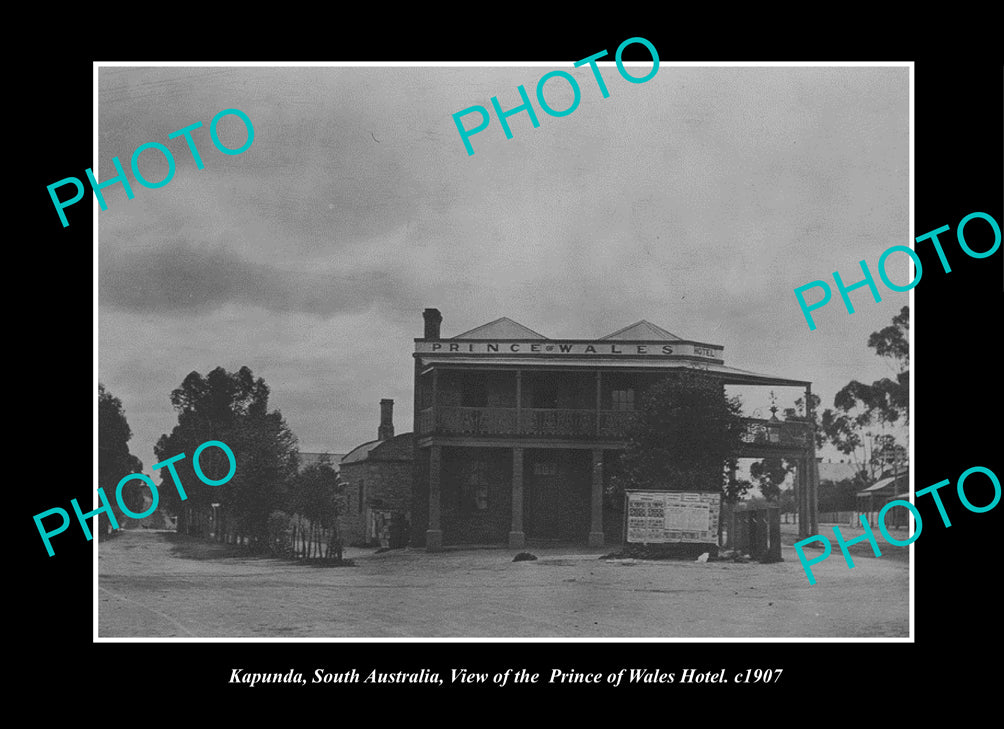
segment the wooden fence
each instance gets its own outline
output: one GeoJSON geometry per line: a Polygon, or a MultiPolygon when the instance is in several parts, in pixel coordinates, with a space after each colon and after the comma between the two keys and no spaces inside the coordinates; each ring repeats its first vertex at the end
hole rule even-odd
{"type": "MultiPolygon", "coordinates": [[[[277,529],[270,523],[265,547],[273,556],[297,559],[342,559],[342,545],[336,528],[324,528],[305,519],[287,520],[288,527],[277,529]]],[[[195,533],[194,535],[208,537],[218,542],[248,547],[253,545],[253,538],[243,533],[235,526],[219,519],[215,525],[216,529],[202,534],[195,533]]]]}
{"type": "MultiPolygon", "coordinates": [[[[854,511],[832,511],[828,512],[819,512],[817,520],[817,524],[832,524],[857,526],[859,523],[858,516],[860,512],[854,511]]],[[[798,517],[797,513],[791,512],[785,512],[780,515],[782,523],[798,524],[798,517]]]]}
{"type": "Polygon", "coordinates": [[[273,548],[274,552],[298,559],[342,559],[342,547],[336,529],[327,529],[304,522],[301,526],[295,523],[281,535],[273,548]]]}
{"type": "Polygon", "coordinates": [[[845,524],[859,527],[858,512],[854,511],[836,511],[834,512],[820,512],[818,516],[817,523],[822,524],[845,524]]]}

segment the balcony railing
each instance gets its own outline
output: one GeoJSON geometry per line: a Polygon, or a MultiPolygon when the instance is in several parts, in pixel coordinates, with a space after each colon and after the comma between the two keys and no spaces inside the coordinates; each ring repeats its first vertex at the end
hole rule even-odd
{"type": "MultiPolygon", "coordinates": [[[[424,409],[419,414],[419,434],[426,435],[509,436],[552,437],[597,437],[611,439],[626,439],[628,430],[638,415],[636,411],[573,409],[546,409],[485,407],[437,406],[424,409]]],[[[766,448],[808,448],[811,442],[811,427],[809,423],[796,421],[773,421],[744,417],[745,430],[741,439],[747,445],[766,448]]]]}
{"type": "Polygon", "coordinates": [[[599,430],[599,435],[606,437],[626,437],[627,432],[638,416],[638,412],[621,410],[619,411],[600,411],[599,430]]]}
{"type": "Polygon", "coordinates": [[[516,435],[520,433],[517,420],[517,410],[513,408],[489,408],[446,406],[439,406],[433,410],[436,416],[435,431],[442,433],[468,435],[516,435]]]}
{"type": "Polygon", "coordinates": [[[552,409],[522,409],[520,434],[538,436],[591,436],[595,434],[597,426],[596,412],[592,410],[552,409]]]}
{"type": "Polygon", "coordinates": [[[609,437],[616,438],[625,436],[627,428],[636,415],[631,411],[598,411],[587,409],[555,409],[439,406],[419,411],[419,434],[520,436],[609,437]]]}

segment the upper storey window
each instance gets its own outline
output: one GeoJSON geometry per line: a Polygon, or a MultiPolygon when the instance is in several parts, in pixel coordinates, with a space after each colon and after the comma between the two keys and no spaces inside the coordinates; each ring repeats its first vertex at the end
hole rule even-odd
{"type": "Polygon", "coordinates": [[[624,389],[620,390],[614,390],[611,392],[612,400],[612,409],[618,411],[630,411],[635,409],[635,393],[634,389],[624,389]]]}
{"type": "Polygon", "coordinates": [[[462,384],[461,399],[461,405],[465,407],[486,407],[488,403],[488,393],[486,383],[484,379],[467,378],[462,384]]]}

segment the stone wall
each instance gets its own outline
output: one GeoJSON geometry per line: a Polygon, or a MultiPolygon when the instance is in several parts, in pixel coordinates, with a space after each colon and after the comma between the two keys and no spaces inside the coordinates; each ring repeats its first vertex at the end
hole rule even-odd
{"type": "Polygon", "coordinates": [[[373,537],[366,534],[371,511],[391,512],[399,515],[411,522],[413,468],[412,464],[413,450],[411,434],[407,433],[388,440],[373,448],[363,460],[340,464],[340,477],[346,485],[344,510],[339,519],[343,543],[348,545],[362,543],[373,544],[373,537]]]}

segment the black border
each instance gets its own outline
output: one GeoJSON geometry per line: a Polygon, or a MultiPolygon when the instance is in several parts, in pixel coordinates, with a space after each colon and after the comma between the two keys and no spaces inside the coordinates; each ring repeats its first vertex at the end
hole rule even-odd
{"type": "MultiPolygon", "coordinates": [[[[766,718],[786,705],[846,703],[848,717],[863,717],[870,708],[908,707],[921,686],[934,679],[941,691],[957,687],[981,701],[993,674],[973,660],[991,627],[994,564],[990,538],[995,513],[967,514],[951,492],[958,474],[976,464],[999,470],[998,426],[989,417],[1001,404],[996,341],[999,335],[1001,252],[985,260],[967,259],[951,237],[960,218],[973,211],[986,211],[1002,223],[1001,64],[957,56],[928,36],[883,45],[877,54],[838,42],[821,52],[814,37],[755,37],[737,45],[686,24],[641,19],[627,32],[616,32],[599,17],[590,31],[557,25],[521,31],[508,20],[495,39],[485,37],[483,20],[450,16],[450,30],[389,39],[385,30],[335,28],[293,48],[306,19],[283,20],[267,35],[238,26],[209,31],[178,21],[176,42],[154,48],[136,43],[140,20],[123,29],[102,26],[99,39],[39,37],[47,61],[21,72],[19,98],[35,102],[33,122],[12,140],[26,160],[15,169],[14,216],[21,217],[21,201],[28,201],[26,228],[36,238],[25,247],[40,257],[25,274],[55,285],[32,287],[45,304],[22,326],[32,381],[14,391],[27,394],[22,431],[55,451],[47,459],[31,458],[39,449],[23,450],[30,464],[15,519],[29,556],[28,625],[27,680],[50,685],[59,696],[90,696],[85,703],[67,701],[66,712],[99,711],[105,691],[139,709],[158,691],[178,719],[196,705],[231,710],[289,699],[291,687],[246,688],[227,684],[231,667],[270,671],[327,669],[438,670],[461,667],[484,672],[523,667],[545,673],[550,667],[606,672],[623,667],[741,671],[751,667],[784,667],[784,681],[773,687],[620,686],[609,696],[647,694],[658,700],[652,708],[669,720],[673,703],[706,706],[709,721],[726,706],[748,715],[751,699],[766,718]],[[943,275],[935,257],[920,249],[926,275],[916,290],[916,487],[949,478],[953,484],[944,490],[953,527],[941,528],[936,511],[920,501],[926,531],[916,545],[916,644],[463,644],[91,644],[91,547],[75,529],[63,536],[56,558],[46,558],[30,515],[87,495],[91,488],[91,206],[72,208],[70,229],[60,229],[44,186],[91,166],[92,62],[97,59],[146,58],[353,60],[482,60],[580,58],[605,48],[612,54],[622,39],[640,34],[654,43],[666,61],[720,59],[916,60],[916,234],[949,224],[945,247],[954,271],[943,275]],[[681,47],[681,36],[702,35],[681,47]],[[116,45],[107,38],[134,38],[116,45]],[[282,43],[261,43],[282,35],[282,43]]],[[[431,700],[491,695],[499,689],[462,686],[358,686],[300,691],[310,703],[341,716],[337,702],[369,698],[391,700],[362,708],[453,721],[449,708],[431,700]],[[424,702],[394,705],[402,690],[424,702]]],[[[538,686],[497,697],[544,698],[556,704],[596,695],[597,686],[538,686]]],[[[872,27],[854,37],[876,41],[880,30],[872,27]]],[[[907,295],[886,304],[892,316],[907,295]]],[[[904,31],[890,28],[884,41],[904,31]]]]}

